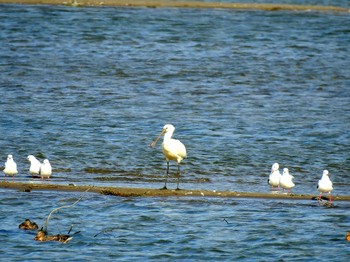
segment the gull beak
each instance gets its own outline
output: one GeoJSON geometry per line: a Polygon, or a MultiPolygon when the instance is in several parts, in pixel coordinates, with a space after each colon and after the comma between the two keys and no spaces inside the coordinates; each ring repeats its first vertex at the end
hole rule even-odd
{"type": "Polygon", "coordinates": [[[152,147],[155,147],[157,142],[165,132],[166,130],[167,129],[163,129],[162,131],[154,141],[151,141],[153,142],[149,145],[152,147]]]}

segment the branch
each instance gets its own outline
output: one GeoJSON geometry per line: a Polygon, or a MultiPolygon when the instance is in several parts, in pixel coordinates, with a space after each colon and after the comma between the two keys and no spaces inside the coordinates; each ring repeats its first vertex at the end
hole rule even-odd
{"type": "MultiPolygon", "coordinates": [[[[49,216],[48,217],[42,227],[42,231],[43,230],[47,232],[47,228],[48,222],[50,219],[52,214],[57,211],[63,208],[68,208],[73,206],[77,204],[83,197],[83,194],[81,197],[72,204],[70,205],[63,206],[56,208],[50,212],[49,216]]],[[[92,187],[90,187],[85,191],[84,192],[84,193],[88,192],[92,187]]]]}

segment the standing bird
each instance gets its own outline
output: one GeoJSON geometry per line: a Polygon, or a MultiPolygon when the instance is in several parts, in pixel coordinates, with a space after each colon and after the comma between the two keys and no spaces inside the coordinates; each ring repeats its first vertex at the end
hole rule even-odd
{"type": "Polygon", "coordinates": [[[319,199],[320,198],[321,200],[322,194],[323,193],[327,193],[329,194],[330,202],[332,202],[331,193],[331,192],[333,189],[332,181],[331,181],[329,177],[329,173],[328,170],[324,170],[323,173],[322,177],[318,182],[317,188],[320,193],[319,199]]]}
{"type": "Polygon", "coordinates": [[[50,163],[48,159],[45,159],[41,165],[40,170],[40,175],[42,180],[44,180],[44,178],[48,178],[49,179],[52,173],[52,168],[50,163]]]}
{"type": "Polygon", "coordinates": [[[279,189],[281,175],[279,169],[279,165],[278,163],[274,163],[272,166],[270,176],[269,174],[268,184],[270,184],[272,188],[270,189],[273,190],[274,190],[274,187],[277,187],[279,192],[280,189],[280,187],[279,189]]]}
{"type": "Polygon", "coordinates": [[[14,176],[18,173],[17,169],[17,165],[13,159],[13,157],[12,155],[8,155],[7,157],[7,161],[5,163],[5,167],[3,171],[5,175],[5,179],[6,181],[6,176],[12,176],[12,180],[14,180],[14,176]]]}
{"type": "Polygon", "coordinates": [[[40,172],[41,164],[39,160],[34,156],[33,155],[29,155],[27,158],[28,160],[31,164],[29,170],[31,175],[34,177],[35,175],[38,176],[40,172]]]}
{"type": "Polygon", "coordinates": [[[182,143],[178,140],[172,138],[172,136],[175,130],[174,126],[170,124],[166,124],[163,128],[161,134],[149,145],[154,148],[157,142],[164,133],[164,139],[162,145],[162,150],[164,155],[167,162],[166,178],[164,187],[161,189],[167,189],[167,181],[169,173],[169,162],[170,160],[177,161],[178,167],[178,173],[177,190],[179,190],[180,168],[180,164],[183,159],[187,157],[186,149],[183,143],[182,143]]]}
{"type": "Polygon", "coordinates": [[[284,189],[286,189],[290,192],[289,193],[291,192],[291,188],[295,186],[295,184],[293,182],[293,176],[289,174],[289,172],[288,168],[284,168],[283,171],[283,173],[280,179],[280,184],[284,192],[284,189]]]}

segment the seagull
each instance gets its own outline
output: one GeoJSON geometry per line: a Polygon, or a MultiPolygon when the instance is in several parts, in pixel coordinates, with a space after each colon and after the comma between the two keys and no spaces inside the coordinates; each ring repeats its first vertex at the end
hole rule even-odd
{"type": "Polygon", "coordinates": [[[52,168],[50,163],[48,159],[45,159],[41,165],[40,170],[40,175],[42,180],[44,180],[44,178],[48,178],[49,179],[52,173],[52,168]]]}
{"type": "Polygon", "coordinates": [[[279,169],[279,165],[278,163],[274,163],[272,166],[270,176],[269,174],[268,185],[269,183],[272,187],[271,190],[275,189],[273,188],[277,186],[279,191],[281,189],[279,188],[281,175],[279,169]]]}
{"type": "Polygon", "coordinates": [[[18,175],[17,166],[17,165],[13,159],[13,157],[12,155],[8,155],[7,157],[7,161],[5,163],[5,167],[3,171],[5,175],[5,179],[6,181],[6,176],[12,176],[12,180],[14,180],[14,177],[17,173],[18,175]]]}
{"type": "Polygon", "coordinates": [[[288,168],[284,168],[283,171],[283,173],[280,179],[280,184],[283,189],[284,192],[284,188],[285,189],[289,190],[289,194],[291,192],[291,188],[295,186],[295,184],[293,182],[293,176],[289,174],[289,172],[288,168]]]}
{"type": "Polygon", "coordinates": [[[154,148],[157,142],[164,133],[164,139],[162,145],[162,150],[164,155],[167,162],[167,166],[165,184],[163,188],[161,189],[167,189],[167,181],[169,173],[169,160],[176,161],[178,165],[178,173],[177,190],[179,190],[180,168],[180,164],[183,159],[187,157],[186,149],[183,143],[182,143],[178,140],[172,138],[172,136],[175,130],[174,126],[170,124],[166,124],[163,128],[161,134],[149,145],[154,148]]]}
{"type": "Polygon", "coordinates": [[[331,181],[329,177],[329,173],[328,170],[324,170],[323,173],[322,177],[318,182],[317,188],[320,193],[320,198],[322,197],[322,193],[328,193],[329,195],[330,202],[332,202],[331,193],[332,189],[333,191],[333,186],[331,181]]]}
{"type": "Polygon", "coordinates": [[[40,171],[41,164],[39,160],[34,156],[33,155],[29,155],[27,158],[30,163],[31,163],[30,168],[29,170],[31,175],[33,176],[35,175],[39,175],[40,171]]]}

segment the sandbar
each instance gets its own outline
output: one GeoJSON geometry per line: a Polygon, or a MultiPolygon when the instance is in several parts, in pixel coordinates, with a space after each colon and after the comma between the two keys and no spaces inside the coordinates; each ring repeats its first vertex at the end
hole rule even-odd
{"type": "MultiPolygon", "coordinates": [[[[52,184],[48,182],[41,183],[41,182],[36,183],[30,182],[27,183],[21,182],[2,181],[0,184],[0,188],[9,189],[27,192],[36,191],[54,191],[77,192],[88,192],[121,197],[206,197],[229,198],[245,198],[268,199],[283,199],[306,200],[313,200],[317,195],[301,194],[278,193],[266,192],[268,193],[250,192],[221,191],[213,190],[190,190],[186,189],[178,190],[171,189],[165,190],[160,189],[144,188],[115,187],[103,186],[79,185],[70,184],[66,185],[58,184],[52,184]]],[[[332,197],[334,201],[350,201],[350,196],[340,196],[334,195],[332,197]]]]}
{"type": "Polygon", "coordinates": [[[209,8],[232,9],[253,10],[276,11],[306,11],[329,12],[350,12],[349,8],[334,6],[308,5],[279,4],[247,3],[210,2],[196,1],[155,0],[0,0],[0,3],[17,4],[44,5],[59,5],[82,6],[108,6],[131,7],[163,8],[209,8]]]}

